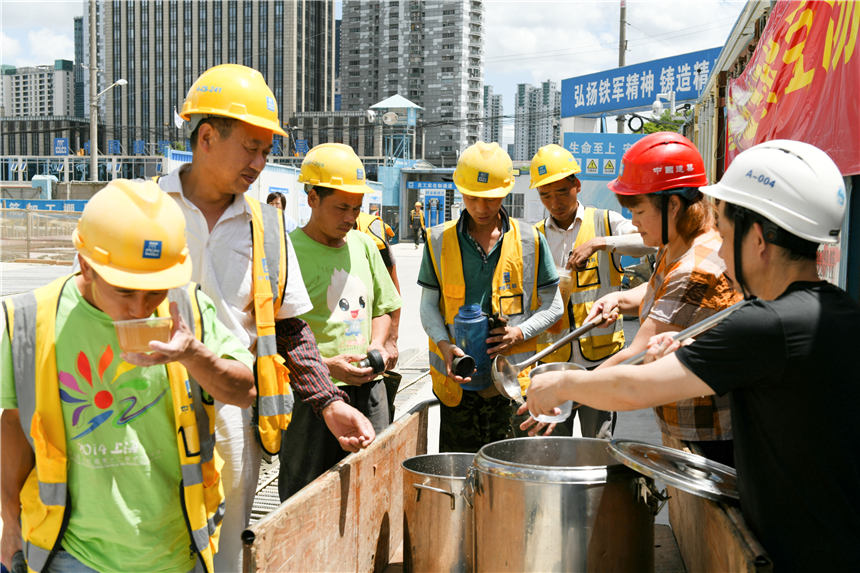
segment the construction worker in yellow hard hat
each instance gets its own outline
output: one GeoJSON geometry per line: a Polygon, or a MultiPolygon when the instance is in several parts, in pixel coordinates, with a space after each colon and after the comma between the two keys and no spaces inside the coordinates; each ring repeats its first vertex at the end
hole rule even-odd
{"type": "Polygon", "coordinates": [[[425,217],[423,209],[423,205],[420,201],[416,201],[410,213],[410,225],[414,233],[414,238],[415,248],[417,249],[421,240],[426,241],[426,226],[425,217]]]}
{"type": "Polygon", "coordinates": [[[510,217],[501,204],[515,184],[511,158],[497,143],[479,142],[462,151],[452,180],[462,195],[465,208],[458,219],[429,229],[418,281],[423,288],[421,307],[422,324],[429,338],[430,366],[434,392],[441,402],[440,451],[474,452],[487,443],[513,436],[513,402],[497,393],[490,379],[490,361],[496,354],[504,354],[515,363],[535,353],[535,336],[561,316],[561,303],[558,293],[558,277],[545,239],[531,226],[510,217]],[[453,335],[461,317],[478,325],[476,334],[468,339],[453,335]],[[466,353],[474,360],[474,368],[461,369],[466,353]],[[493,325],[481,320],[482,312],[495,318],[493,325]]]}
{"type": "Polygon", "coordinates": [[[264,169],[275,135],[285,136],[278,115],[278,106],[261,73],[243,65],[225,64],[205,70],[189,89],[180,115],[188,122],[193,160],[158,180],[160,186],[178,202],[186,219],[194,278],[215,301],[220,319],[257,355],[255,366],[260,404],[268,405],[248,410],[217,404],[218,451],[225,461],[223,474],[227,499],[219,550],[216,559],[216,570],[235,571],[242,570],[242,533],[249,521],[263,449],[272,456],[280,451],[282,432],[289,422],[294,398],[291,391],[301,400],[308,400],[313,408],[329,422],[343,448],[354,452],[374,438],[363,433],[370,426],[357,410],[344,401],[345,395],[330,383],[310,329],[298,316],[310,307],[293,249],[285,231],[284,212],[262,203],[246,192],[264,169]]]}
{"type": "MultiPolygon", "coordinates": [[[[386,389],[381,377],[383,371],[394,366],[397,352],[390,339],[392,315],[399,312],[401,300],[373,240],[368,235],[353,229],[365,194],[372,191],[366,181],[364,166],[351,147],[338,143],[324,143],[314,147],[305,155],[298,181],[304,183],[311,214],[307,225],[290,233],[312,307],[301,315],[314,333],[319,350],[334,382],[369,420],[377,433],[390,424],[386,389]]],[[[345,454],[328,432],[324,422],[307,406],[297,403],[285,439],[290,447],[282,450],[280,458],[279,493],[282,500],[299,490],[340,460],[345,454]]]]}
{"type": "Polygon", "coordinates": [[[200,399],[203,392],[224,403],[249,406],[255,397],[252,354],[216,319],[214,302],[189,282],[192,262],[186,244],[182,212],[153,182],[112,181],[89,200],[73,234],[81,272],[62,277],[41,288],[4,300],[5,323],[0,344],[0,406],[2,410],[3,492],[16,502],[3,504],[2,561],[6,565],[25,560],[31,571],[50,561],[70,570],[158,570],[189,571],[202,566],[213,572],[223,494],[212,432],[204,421],[215,414],[211,401],[200,399]]]}
{"type": "MultiPolygon", "coordinates": [[[[587,207],[578,200],[582,185],[576,175],[582,169],[570,152],[557,144],[549,144],[538,149],[530,164],[530,189],[536,189],[548,215],[535,226],[546,238],[560,277],[560,289],[564,311],[560,320],[538,336],[538,350],[547,347],[570,330],[582,326],[594,302],[604,295],[620,288],[623,270],[620,261],[620,254],[639,256],[655,251],[645,246],[633,223],[615,211],[587,207]]],[[[623,321],[617,321],[611,327],[593,330],[544,358],[542,362],[574,362],[587,368],[594,368],[624,347],[623,321]]],[[[581,407],[555,429],[557,435],[572,435],[575,416],[579,415],[582,437],[611,437],[615,422],[615,414],[581,407]]],[[[534,420],[530,418],[524,425],[525,429],[533,425],[534,420]]]]}

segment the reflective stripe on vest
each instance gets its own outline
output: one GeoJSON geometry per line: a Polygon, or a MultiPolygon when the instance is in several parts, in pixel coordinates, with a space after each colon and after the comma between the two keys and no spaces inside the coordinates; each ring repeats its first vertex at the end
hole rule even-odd
{"type": "Polygon", "coordinates": [[[281,433],[290,423],[294,401],[289,384],[289,372],[277,350],[275,327],[275,319],[281,304],[287,277],[287,252],[283,212],[268,205],[262,205],[256,200],[246,194],[245,198],[252,216],[253,269],[253,293],[257,334],[255,372],[257,399],[255,411],[257,435],[262,448],[271,455],[275,455],[280,451],[281,433]]]}
{"type": "Polygon", "coordinates": [[[382,250],[386,248],[385,231],[385,224],[381,218],[376,215],[372,215],[368,213],[360,212],[356,220],[356,225],[358,230],[370,236],[374,241],[378,249],[382,250]]]}
{"type": "MultiPolygon", "coordinates": [[[[63,288],[72,277],[64,277],[30,293],[15,296],[4,303],[9,327],[12,357],[21,426],[34,451],[35,465],[21,490],[23,547],[30,570],[39,571],[44,569],[62,537],[68,509],[66,439],[56,367],[55,344],[56,311],[63,288]]],[[[182,478],[183,511],[188,519],[189,533],[206,569],[211,572],[217,529],[203,541],[195,532],[217,517],[224,497],[217,466],[221,460],[214,455],[214,406],[202,403],[199,385],[190,383],[185,369],[178,362],[166,365],[172,396],[182,478]]],[[[172,289],[157,310],[159,316],[169,315],[169,302],[177,302],[184,320],[202,341],[204,335],[196,298],[196,284],[182,289],[172,289]]]]}
{"type": "MultiPolygon", "coordinates": [[[[622,273],[615,263],[614,255],[596,250],[587,261],[586,268],[572,275],[570,300],[560,320],[561,325],[560,332],[565,333],[571,328],[571,315],[576,326],[582,326],[593,304],[601,297],[618,289],[621,283],[622,273]]],[[[592,329],[588,335],[579,339],[580,350],[583,357],[591,361],[601,360],[619,351],[624,346],[623,320],[619,320],[609,327],[592,329]]],[[[575,241],[574,248],[578,247],[594,237],[602,237],[612,235],[607,211],[585,206],[583,215],[575,241]]],[[[571,344],[565,346],[545,357],[542,362],[569,362],[572,358],[571,344]]],[[[546,235],[546,219],[534,225],[540,233],[546,235]]],[[[538,344],[538,350],[546,348],[549,344],[538,344]]]]}
{"type": "MultiPolygon", "coordinates": [[[[507,315],[509,326],[515,326],[527,320],[539,307],[537,292],[537,270],[539,266],[539,239],[536,229],[510,217],[508,231],[501,237],[500,256],[493,275],[491,303],[492,312],[507,315]]],[[[453,323],[460,306],[465,305],[465,279],[457,231],[457,221],[450,221],[444,224],[431,228],[427,237],[429,252],[440,290],[439,308],[449,332],[449,340],[453,341],[453,323]]],[[[429,340],[429,360],[434,392],[446,406],[456,406],[462,399],[462,387],[446,375],[444,358],[433,340],[429,340]]],[[[514,363],[528,358],[536,349],[535,340],[531,339],[517,345],[504,353],[514,363]]]]}

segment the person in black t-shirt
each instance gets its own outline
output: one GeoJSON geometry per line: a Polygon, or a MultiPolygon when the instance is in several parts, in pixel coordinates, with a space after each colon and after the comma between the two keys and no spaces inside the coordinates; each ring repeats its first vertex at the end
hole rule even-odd
{"type": "Polygon", "coordinates": [[[860,400],[860,358],[856,328],[860,323],[860,306],[842,290],[818,279],[815,254],[819,243],[836,243],[844,214],[845,188],[837,167],[824,152],[806,143],[776,139],[753,147],[737,156],[719,183],[700,189],[717,200],[718,227],[724,240],[721,254],[734,281],[751,301],[690,344],[681,347],[668,336],[659,335],[650,341],[650,363],[640,366],[620,366],[589,372],[550,373],[535,377],[528,392],[528,407],[534,415],[549,413],[567,398],[604,410],[635,410],[695,396],[718,394],[730,396],[741,509],[750,526],[768,552],[777,571],[860,571],[860,419],[855,411],[860,400]]]}

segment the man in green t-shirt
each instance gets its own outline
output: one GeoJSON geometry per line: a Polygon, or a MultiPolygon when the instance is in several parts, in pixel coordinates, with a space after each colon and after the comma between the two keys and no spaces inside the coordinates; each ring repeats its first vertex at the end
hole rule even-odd
{"type": "Polygon", "coordinates": [[[0,560],[11,567],[13,554],[21,550],[31,570],[166,571],[214,570],[212,559],[217,548],[223,493],[209,420],[214,420],[213,399],[248,407],[255,396],[251,354],[217,319],[213,302],[188,282],[191,271],[180,208],[152,182],[115,181],[97,193],[87,204],[73,236],[82,272],[4,301],[4,325],[0,347],[0,398],[3,443],[0,560]],[[152,329],[154,317],[169,317],[160,335],[139,330],[135,348],[126,334],[120,339],[115,321],[142,319],[152,329]]]}
{"type": "MultiPolygon", "coordinates": [[[[299,181],[305,183],[311,215],[306,226],[290,233],[313,309],[301,316],[311,328],[333,380],[349,397],[351,403],[369,419],[378,434],[388,425],[388,410],[385,386],[372,367],[358,365],[371,350],[378,350],[386,367],[391,367],[396,357],[386,349],[392,314],[401,307],[400,298],[374,242],[365,234],[353,229],[362,204],[363,194],[372,191],[366,184],[363,164],[351,148],[345,144],[327,143],[314,147],[303,160],[299,181]]],[[[305,404],[295,403],[291,424],[285,432],[287,448],[282,448],[280,456],[279,494],[283,501],[347,455],[305,404]]]]}

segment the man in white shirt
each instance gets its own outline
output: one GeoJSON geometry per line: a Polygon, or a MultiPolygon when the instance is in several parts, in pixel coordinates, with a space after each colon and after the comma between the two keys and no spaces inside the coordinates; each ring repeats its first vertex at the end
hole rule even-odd
{"type": "MultiPolygon", "coordinates": [[[[582,170],[571,153],[559,145],[551,144],[540,148],[532,160],[530,188],[537,188],[541,201],[550,215],[535,226],[546,238],[560,275],[560,287],[566,311],[558,323],[548,329],[539,350],[572,329],[582,326],[592,304],[604,294],[620,288],[623,271],[619,259],[620,254],[639,256],[654,252],[653,248],[646,247],[632,222],[616,211],[596,209],[582,205],[577,198],[582,185],[575,175],[582,170]]],[[[574,362],[589,369],[595,368],[624,346],[623,324],[619,321],[609,328],[595,329],[545,358],[544,362],[574,362]]],[[[586,437],[611,437],[615,422],[614,413],[581,407],[562,426],[558,433],[571,435],[575,416],[579,416],[582,435],[586,437]]],[[[523,426],[530,427],[534,423],[529,419],[523,426]]]]}
{"type": "MultiPolygon", "coordinates": [[[[277,335],[277,352],[284,357],[290,373],[290,384],[302,401],[310,404],[345,450],[356,451],[370,444],[376,435],[368,419],[344,401],[345,395],[330,384],[328,369],[322,362],[308,324],[296,317],[312,308],[291,242],[279,224],[265,226],[265,242],[280,242],[286,249],[286,284],[262,304],[254,300],[260,295],[254,267],[259,264],[274,275],[278,261],[255,258],[252,227],[256,210],[270,210],[282,217],[282,212],[243,196],[265,166],[275,132],[284,135],[277,118],[277,105],[260,72],[246,67],[228,63],[205,71],[190,88],[181,116],[190,122],[193,161],[158,179],[159,185],[176,200],[186,218],[186,235],[193,266],[192,277],[215,302],[218,317],[251,351],[256,351],[258,388],[263,388],[265,374],[260,369],[261,360],[273,358],[262,351],[262,346],[270,347],[272,356],[277,335]],[[265,316],[258,324],[258,307],[275,319],[274,327],[264,341],[257,336],[266,326],[265,316]],[[277,312],[272,297],[279,300],[277,312]]],[[[263,426],[253,411],[216,402],[216,448],[225,463],[222,473],[226,504],[215,567],[216,571],[238,571],[242,569],[241,533],[248,524],[262,455],[255,431],[264,444],[280,444],[280,428],[264,434],[263,426]]],[[[264,418],[264,405],[259,401],[259,419],[264,418]]]]}

